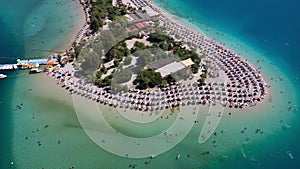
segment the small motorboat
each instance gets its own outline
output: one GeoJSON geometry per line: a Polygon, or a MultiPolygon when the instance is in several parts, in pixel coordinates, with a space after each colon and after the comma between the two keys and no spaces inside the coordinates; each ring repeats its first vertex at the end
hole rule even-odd
{"type": "Polygon", "coordinates": [[[0,79],[3,79],[7,77],[7,75],[1,74],[0,75],[0,79]]]}
{"type": "Polygon", "coordinates": [[[181,155],[179,154],[177,154],[176,159],[180,159],[181,155]]]}
{"type": "Polygon", "coordinates": [[[37,68],[32,68],[29,73],[32,74],[40,73],[42,71],[37,68]]]}
{"type": "Polygon", "coordinates": [[[156,158],[156,155],[150,155],[151,160],[152,159],[156,158]]]}

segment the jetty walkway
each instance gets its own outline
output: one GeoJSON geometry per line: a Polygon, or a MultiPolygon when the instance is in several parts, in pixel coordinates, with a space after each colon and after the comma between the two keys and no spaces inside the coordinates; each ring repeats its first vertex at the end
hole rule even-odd
{"type": "Polygon", "coordinates": [[[17,59],[17,63],[13,64],[0,64],[0,70],[12,70],[20,68],[28,68],[39,67],[39,65],[46,65],[48,61],[48,59],[27,59],[23,60],[17,59]]]}

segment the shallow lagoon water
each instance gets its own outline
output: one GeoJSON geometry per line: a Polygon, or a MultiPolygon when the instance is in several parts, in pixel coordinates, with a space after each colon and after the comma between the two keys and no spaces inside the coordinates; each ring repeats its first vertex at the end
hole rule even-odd
{"type": "MultiPolygon", "coordinates": [[[[297,158],[300,154],[300,147],[297,143],[299,131],[299,111],[298,106],[299,100],[297,87],[300,82],[295,80],[295,73],[286,75],[288,71],[269,55],[265,56],[261,51],[268,51],[258,44],[256,52],[252,47],[245,47],[244,43],[231,49],[242,53],[257,67],[261,66],[264,77],[271,86],[272,98],[267,100],[267,104],[258,111],[247,109],[243,111],[226,109],[217,131],[217,136],[212,136],[205,144],[198,144],[198,137],[206,116],[206,109],[200,110],[198,118],[199,123],[194,126],[186,138],[174,148],[152,160],[148,166],[143,163],[148,159],[135,159],[120,157],[105,151],[89,139],[81,127],[73,107],[72,97],[44,75],[28,76],[28,72],[22,70],[15,79],[18,72],[8,72],[9,78],[0,81],[1,89],[4,89],[0,102],[3,135],[5,136],[0,145],[6,148],[1,153],[1,165],[5,168],[67,168],[74,164],[77,168],[126,168],[133,163],[137,163],[139,168],[263,168],[298,168],[297,160],[289,159],[288,150],[297,158]],[[262,134],[255,134],[256,128],[260,128],[265,132],[262,134]],[[22,103],[22,110],[13,110],[22,103]],[[213,139],[218,143],[217,148],[212,145],[213,139]],[[178,152],[182,156],[180,160],[175,159],[178,152]],[[203,151],[210,151],[210,155],[202,155],[203,151]],[[243,135],[240,131],[247,126],[247,130],[243,135]],[[41,147],[36,143],[41,139],[41,147]],[[291,104],[292,110],[287,110],[291,104]],[[278,78],[282,76],[283,82],[278,78]],[[191,153],[191,158],[186,157],[191,153]],[[10,165],[12,160],[15,165],[10,165]],[[257,63],[258,58],[262,61],[257,63]],[[272,76],[275,80],[270,80],[272,76]],[[45,128],[45,124],[50,126],[45,128]],[[220,130],[224,130],[223,135],[220,130]],[[251,138],[247,142],[246,138],[251,138]]],[[[2,10],[1,17],[5,34],[0,36],[10,40],[2,44],[6,47],[1,49],[1,61],[6,62],[14,61],[17,56],[24,56],[26,49],[21,34],[28,16],[31,11],[32,6],[42,4],[32,1],[28,2],[22,1],[23,10],[19,10],[21,15],[8,10],[2,10]],[[4,14],[18,18],[18,22],[14,20],[8,20],[7,17],[2,17],[4,14]],[[10,47],[16,49],[11,51],[10,47]]],[[[45,41],[55,39],[49,45],[49,49],[55,49],[64,40],[58,40],[53,38],[53,33],[50,38],[45,36],[45,41]]],[[[232,40],[237,44],[241,44],[232,37],[224,36],[229,45],[232,40]]],[[[15,8],[17,3],[0,2],[11,8],[15,8]]],[[[56,32],[61,39],[70,37],[61,35],[65,33],[56,32]]],[[[132,135],[139,135],[139,132],[132,131],[132,135]]],[[[297,62],[292,62],[287,65],[297,65],[297,62]]],[[[37,31],[33,30],[28,36],[37,31]]],[[[216,35],[212,32],[211,36],[216,35]]],[[[49,14],[50,19],[53,16],[49,14]]]]}

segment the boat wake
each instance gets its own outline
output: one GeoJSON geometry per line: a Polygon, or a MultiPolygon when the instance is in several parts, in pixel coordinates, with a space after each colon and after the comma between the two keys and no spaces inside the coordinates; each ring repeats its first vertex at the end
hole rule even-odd
{"type": "Polygon", "coordinates": [[[244,158],[248,158],[247,157],[243,149],[239,149],[241,150],[241,154],[242,154],[244,158]]]}

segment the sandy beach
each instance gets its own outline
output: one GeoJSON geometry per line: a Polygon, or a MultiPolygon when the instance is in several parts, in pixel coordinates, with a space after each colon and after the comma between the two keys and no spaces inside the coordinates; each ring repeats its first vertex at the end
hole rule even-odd
{"type": "Polygon", "coordinates": [[[75,26],[74,30],[70,35],[70,36],[66,38],[65,42],[60,46],[59,45],[58,50],[65,51],[63,50],[69,49],[72,45],[74,41],[78,41],[78,37],[84,34],[86,28],[85,27],[86,21],[86,17],[83,6],[80,4],[80,0],[76,0],[76,5],[74,10],[76,10],[77,16],[80,19],[76,21],[79,22],[74,25],[75,26]]]}
{"type": "MultiPolygon", "coordinates": [[[[78,167],[82,166],[95,166],[109,165],[114,166],[104,159],[118,159],[122,161],[116,168],[121,168],[131,163],[131,158],[125,159],[127,153],[129,157],[135,157],[131,150],[143,146],[143,142],[137,138],[144,137],[150,137],[166,131],[173,133],[173,137],[165,137],[171,141],[179,136],[174,137],[174,132],[179,132],[183,129],[173,128],[174,131],[168,130],[178,118],[183,117],[176,113],[166,119],[169,113],[165,112],[153,125],[141,124],[145,127],[137,127],[136,124],[126,125],[131,122],[125,119],[117,111],[111,112],[116,109],[106,106],[99,105],[94,114],[89,104],[95,105],[95,102],[76,96],[75,105],[81,112],[75,113],[74,106],[74,98],[54,80],[45,74],[39,74],[37,75],[31,75],[29,79],[24,76],[20,76],[14,90],[17,97],[13,101],[13,106],[23,104],[22,109],[15,112],[15,122],[14,146],[15,150],[14,159],[16,165],[25,166],[36,168],[49,166],[50,161],[56,160],[52,167],[70,166],[75,165],[78,167]],[[131,137],[137,140],[127,142],[124,136],[122,143],[131,144],[131,149],[116,149],[115,144],[121,145],[119,138],[113,138],[112,135],[121,136],[114,131],[104,131],[105,126],[110,126],[131,137]],[[103,145],[99,146],[92,141],[84,131],[86,128],[82,128],[82,120],[86,120],[89,125],[88,130],[93,129],[93,131],[102,131],[100,135],[96,134],[97,137],[96,142],[103,145]],[[90,153],[96,155],[88,161],[94,161],[93,165],[83,162],[82,155],[87,157],[90,153]],[[124,159],[120,158],[109,153],[111,149],[115,149],[116,154],[121,150],[124,159]],[[29,164],[25,161],[35,161],[34,156],[39,156],[44,162],[33,162],[29,164]],[[106,122],[99,123],[98,119],[101,111],[106,122]],[[24,128],[19,125],[21,122],[28,125],[24,128]],[[42,140],[41,146],[36,145],[38,140],[42,140]],[[106,145],[107,152],[100,147],[106,145]],[[73,154],[77,154],[77,156],[70,156],[71,149],[73,154]],[[47,158],[49,155],[57,157],[54,158],[47,158]],[[32,87],[26,88],[22,87],[25,85],[32,87]],[[80,147],[86,147],[84,152],[80,147]],[[147,129],[152,131],[146,133],[147,129]],[[78,146],[78,150],[73,148],[78,146]],[[46,124],[50,127],[45,128],[46,124]],[[20,152],[24,152],[23,156],[20,152]]],[[[234,151],[237,145],[245,144],[256,145],[263,139],[273,136],[275,132],[281,131],[285,123],[290,124],[290,118],[292,118],[292,112],[282,114],[274,113],[272,109],[277,113],[281,109],[286,111],[288,103],[281,103],[280,94],[275,92],[272,104],[261,104],[261,106],[246,108],[242,111],[238,109],[225,109],[221,120],[215,131],[218,136],[216,137],[213,133],[209,140],[203,144],[198,143],[198,137],[207,117],[208,110],[208,106],[198,106],[197,111],[198,115],[193,115],[194,107],[182,111],[184,116],[189,115],[192,117],[196,116],[196,119],[184,117],[180,126],[187,127],[192,124],[193,126],[187,137],[181,141],[182,143],[172,149],[165,154],[159,155],[157,159],[151,163],[152,167],[158,165],[166,159],[173,160],[178,152],[184,153],[180,147],[187,144],[193,144],[185,153],[192,152],[193,156],[198,156],[192,149],[199,147],[199,158],[208,160],[200,154],[208,149],[213,156],[217,156],[221,153],[230,157],[229,152],[234,151]],[[247,137],[251,138],[251,142],[246,142],[238,137],[247,137]],[[264,133],[259,135],[254,132],[257,128],[261,129],[264,133]],[[245,134],[240,133],[244,127],[247,127],[245,134]],[[216,144],[211,144],[212,140],[218,140],[216,144]],[[277,107],[272,108],[273,104],[277,107]],[[218,150],[215,146],[220,147],[218,150]],[[282,124],[279,120],[283,120],[282,124]]],[[[276,84],[272,89],[276,91],[280,90],[287,85],[282,82],[270,82],[276,84]]],[[[291,90],[285,90],[283,97],[292,96],[291,90]]],[[[162,146],[156,146],[156,148],[163,149],[167,148],[169,143],[165,142],[162,146]]],[[[148,149],[141,149],[135,152],[144,153],[149,153],[148,149]]],[[[144,162],[143,158],[133,162],[140,164],[144,162]]],[[[249,155],[248,149],[244,148],[246,155],[249,155]]],[[[203,165],[206,163],[201,160],[203,165]]],[[[273,74],[277,75],[278,71],[273,74]]]]}
{"type": "MultiPolygon", "coordinates": [[[[185,168],[191,168],[195,167],[213,169],[217,166],[230,167],[240,161],[247,161],[249,165],[258,166],[268,160],[261,157],[261,153],[265,153],[267,157],[280,154],[289,161],[286,151],[289,147],[289,140],[296,139],[298,128],[293,125],[297,116],[297,97],[291,82],[277,67],[267,60],[256,63],[262,56],[255,55],[251,57],[251,62],[255,67],[260,67],[264,78],[271,87],[267,89],[267,94],[262,101],[253,107],[244,106],[243,109],[227,108],[222,109],[222,114],[214,110],[214,114],[208,114],[210,104],[186,106],[177,109],[173,112],[169,109],[160,112],[142,111],[117,108],[101,104],[76,94],[72,94],[55,79],[44,73],[29,76],[27,71],[22,71],[16,80],[11,108],[13,112],[13,158],[9,162],[14,162],[13,168],[21,168],[127,168],[136,164],[141,168],[178,168],[178,166],[185,168]],[[200,140],[202,131],[210,134],[202,143],[200,140]]],[[[78,31],[69,36],[60,50],[66,50],[74,40],[82,26],[78,24],[78,31]]],[[[185,23],[175,16],[167,14],[178,22],[185,23]]],[[[78,5],[78,12],[82,10],[78,5]]]]}
{"type": "Polygon", "coordinates": [[[86,18],[84,9],[79,0],[74,1],[54,1],[42,3],[30,13],[25,20],[25,24],[22,36],[23,36],[24,40],[25,56],[29,58],[36,57],[47,56],[52,53],[59,52],[64,52],[72,46],[73,42],[77,40],[79,35],[83,34],[86,24],[86,18]],[[53,37],[53,39],[46,39],[47,35],[53,37]]]}

